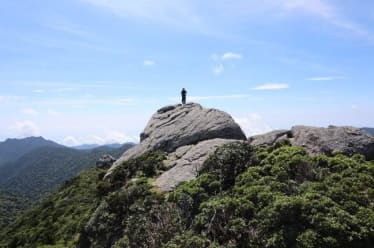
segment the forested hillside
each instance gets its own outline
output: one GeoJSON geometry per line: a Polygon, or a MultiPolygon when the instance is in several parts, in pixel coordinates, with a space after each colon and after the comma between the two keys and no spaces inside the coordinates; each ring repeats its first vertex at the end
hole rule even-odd
{"type": "Polygon", "coordinates": [[[41,137],[31,137],[23,139],[8,139],[3,142],[0,142],[0,167],[5,163],[15,161],[24,155],[33,150],[37,148],[44,147],[62,147],[62,146],[52,141],[46,140],[41,137]]]}
{"type": "Polygon", "coordinates": [[[4,192],[0,196],[0,208],[5,210],[0,213],[0,222],[5,224],[14,217],[16,213],[29,207],[31,203],[37,202],[47,194],[56,190],[63,183],[79,174],[82,170],[93,167],[98,159],[104,154],[110,154],[115,157],[119,156],[133,144],[126,144],[118,148],[100,147],[90,151],[79,151],[74,149],[61,146],[55,147],[51,146],[38,148],[33,150],[14,162],[8,163],[0,168],[0,190],[4,192]]]}
{"type": "Polygon", "coordinates": [[[255,147],[242,143],[234,143],[220,148],[204,163],[204,167],[196,179],[182,184],[169,193],[164,193],[153,186],[153,179],[165,169],[162,162],[165,158],[163,152],[149,152],[136,159],[127,160],[114,171],[109,181],[102,179],[104,172],[93,170],[84,173],[68,182],[57,192],[49,197],[41,204],[20,217],[12,224],[1,231],[0,240],[11,247],[33,247],[45,245],[49,247],[97,247],[289,247],[374,247],[374,162],[365,160],[360,154],[349,157],[336,153],[331,156],[319,155],[311,156],[302,148],[279,142],[272,146],[255,147]]]}

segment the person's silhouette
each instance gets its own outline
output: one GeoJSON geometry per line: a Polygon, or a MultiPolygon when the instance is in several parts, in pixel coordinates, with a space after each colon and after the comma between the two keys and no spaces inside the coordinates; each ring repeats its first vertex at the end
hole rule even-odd
{"type": "Polygon", "coordinates": [[[186,98],[187,92],[184,87],[181,92],[182,100],[182,104],[186,104],[186,98]]]}

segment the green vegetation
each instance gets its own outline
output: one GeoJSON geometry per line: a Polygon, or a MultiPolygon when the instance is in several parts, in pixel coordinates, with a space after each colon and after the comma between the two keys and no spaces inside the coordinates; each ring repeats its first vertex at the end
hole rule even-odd
{"type": "Polygon", "coordinates": [[[84,169],[91,168],[100,157],[104,154],[109,154],[118,157],[126,150],[132,146],[127,144],[119,148],[114,149],[103,147],[88,151],[81,151],[61,146],[46,146],[35,149],[20,158],[15,162],[9,163],[0,167],[0,189],[3,193],[0,196],[0,228],[4,226],[14,219],[16,215],[42,199],[51,192],[54,191],[66,181],[76,176],[84,169]]]}
{"type": "Polygon", "coordinates": [[[8,228],[0,232],[0,240],[12,247],[32,247],[44,245],[51,247],[71,247],[75,244],[79,247],[159,247],[169,248],[190,247],[300,247],[304,248],[321,247],[374,247],[374,163],[359,155],[347,157],[337,153],[330,157],[324,155],[310,156],[301,148],[289,146],[286,142],[263,148],[255,148],[247,144],[230,144],[219,149],[206,162],[203,169],[195,180],[184,183],[168,194],[162,193],[152,185],[153,178],[164,170],[162,162],[164,154],[160,152],[150,152],[136,159],[126,161],[114,171],[110,180],[102,180],[103,172],[97,171],[86,172],[68,183],[39,206],[19,218],[8,228]]]}
{"type": "Polygon", "coordinates": [[[43,245],[58,245],[56,247],[72,247],[75,240],[78,234],[83,228],[89,217],[95,209],[100,199],[96,196],[96,188],[99,174],[102,172],[93,169],[83,172],[78,176],[65,183],[60,190],[46,199],[39,205],[27,211],[7,227],[3,229],[0,235],[0,247],[7,244],[10,247],[35,247],[43,245]]]}
{"type": "Polygon", "coordinates": [[[28,196],[24,195],[22,195],[22,196],[0,191],[0,217],[1,215],[0,222],[0,228],[9,224],[18,213],[29,206],[31,201],[28,196]]]}
{"type": "Polygon", "coordinates": [[[44,138],[40,137],[29,137],[22,139],[8,139],[3,142],[0,142],[0,167],[6,163],[15,161],[20,158],[24,155],[30,152],[35,149],[43,147],[63,147],[56,143],[49,140],[45,140],[44,138]]]}
{"type": "MultiPolygon", "coordinates": [[[[170,199],[179,205],[191,233],[198,239],[209,239],[208,245],[228,247],[374,247],[374,163],[365,161],[363,157],[357,155],[351,158],[338,154],[333,157],[320,156],[310,157],[302,148],[286,146],[257,149],[255,157],[246,155],[247,160],[242,159],[243,150],[251,154],[251,147],[244,145],[232,145],[216,153],[208,162],[207,170],[196,180],[182,185],[172,193],[170,199]],[[234,166],[231,170],[240,172],[235,177],[225,172],[226,168],[234,166]],[[245,172],[240,173],[245,166],[245,172]]],[[[168,247],[180,247],[191,239],[190,235],[180,235],[168,243],[168,247]]]]}

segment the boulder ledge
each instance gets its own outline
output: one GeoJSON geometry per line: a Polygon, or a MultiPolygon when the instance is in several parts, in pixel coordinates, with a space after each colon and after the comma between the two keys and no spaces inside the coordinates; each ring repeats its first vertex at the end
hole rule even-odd
{"type": "Polygon", "coordinates": [[[330,126],[326,128],[320,127],[298,126],[293,126],[290,131],[284,130],[274,131],[266,134],[254,136],[249,138],[250,144],[260,146],[269,145],[281,140],[289,140],[292,145],[304,147],[310,154],[318,154],[316,153],[330,154],[336,151],[344,154],[350,156],[354,154],[362,154],[368,159],[374,159],[374,137],[357,128],[351,127],[346,127],[330,126]]]}

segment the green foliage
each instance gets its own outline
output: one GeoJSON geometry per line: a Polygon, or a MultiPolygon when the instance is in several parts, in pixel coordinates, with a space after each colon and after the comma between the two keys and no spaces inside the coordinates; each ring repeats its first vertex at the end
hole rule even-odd
{"type": "Polygon", "coordinates": [[[1,215],[0,222],[0,229],[10,223],[16,215],[29,206],[32,201],[31,201],[27,195],[20,195],[14,194],[7,192],[1,192],[0,190],[0,217],[1,215]]]}
{"type": "Polygon", "coordinates": [[[124,162],[116,168],[112,173],[110,179],[112,186],[111,190],[116,190],[120,188],[126,184],[128,180],[136,176],[140,176],[151,177],[158,175],[161,171],[165,169],[163,162],[166,158],[165,152],[159,151],[150,151],[152,152],[147,152],[140,156],[136,158],[128,160],[124,162]]]}
{"type": "MultiPolygon", "coordinates": [[[[340,154],[330,157],[321,155],[309,156],[302,148],[281,144],[266,148],[259,148],[255,151],[247,145],[234,145],[223,148],[208,160],[202,175],[195,180],[181,185],[169,195],[169,199],[180,207],[186,226],[194,236],[202,236],[219,245],[238,247],[372,247],[374,243],[374,163],[364,160],[362,156],[347,157],[340,154]],[[229,167],[230,173],[225,173],[229,167]]],[[[183,247],[190,238],[182,235],[169,242],[169,247],[183,247]]]]}
{"type": "Polygon", "coordinates": [[[89,217],[95,209],[99,201],[96,195],[96,190],[97,178],[100,171],[92,169],[83,172],[77,177],[65,183],[60,190],[46,199],[39,205],[34,207],[26,212],[18,218],[11,224],[0,232],[0,246],[7,244],[7,247],[35,247],[45,245],[50,245],[45,247],[73,247],[74,239],[83,228],[89,217]]]}
{"type": "Polygon", "coordinates": [[[310,156],[301,147],[293,147],[284,142],[268,147],[256,148],[244,143],[231,144],[218,149],[207,161],[196,179],[182,184],[167,194],[161,193],[151,185],[153,180],[163,169],[164,152],[150,152],[138,158],[125,162],[114,171],[109,181],[103,180],[99,172],[94,173],[89,193],[80,188],[88,186],[72,181],[39,207],[16,221],[0,238],[21,245],[64,245],[69,247],[74,243],[79,247],[133,247],[194,248],[207,247],[211,248],[236,247],[296,247],[305,248],[328,247],[349,247],[368,248],[374,246],[374,162],[365,160],[362,156],[356,155],[347,157],[337,153],[329,157],[322,155],[310,156]],[[77,215],[76,220],[71,216],[78,203],[75,196],[90,195],[91,205],[77,215]],[[59,208],[67,196],[72,207],[59,208]],[[67,194],[62,199],[62,191],[67,194]]]}
{"type": "MultiPolygon", "coordinates": [[[[35,148],[22,156],[16,161],[0,167],[0,190],[4,192],[0,196],[0,228],[4,226],[14,219],[17,214],[22,212],[45,197],[49,193],[54,191],[66,181],[74,177],[85,169],[90,168],[94,165],[98,158],[105,154],[110,154],[117,157],[131,146],[128,143],[118,149],[102,148],[95,149],[91,151],[80,151],[58,145],[54,143],[50,144],[41,138],[29,138],[32,139],[41,140],[39,146],[44,145],[43,147],[35,148]]],[[[16,141],[22,145],[26,141],[16,141]]],[[[16,147],[20,149],[23,147],[16,147]]],[[[38,144],[37,142],[33,147],[38,144]]]]}

